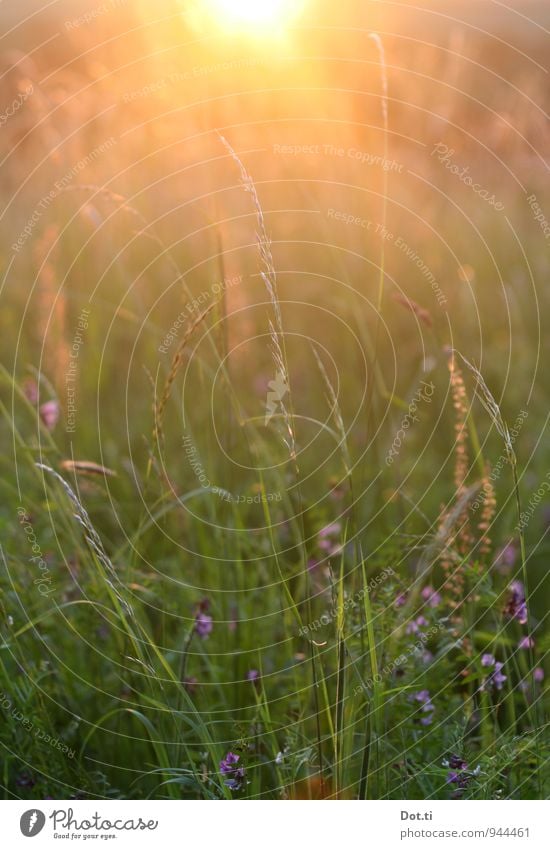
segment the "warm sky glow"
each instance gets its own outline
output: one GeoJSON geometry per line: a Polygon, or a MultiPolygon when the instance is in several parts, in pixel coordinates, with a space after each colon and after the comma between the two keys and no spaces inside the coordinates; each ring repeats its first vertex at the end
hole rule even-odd
{"type": "Polygon", "coordinates": [[[300,4],[294,0],[209,0],[212,11],[218,18],[219,22],[234,28],[244,28],[253,29],[284,26],[295,13],[300,4]]]}

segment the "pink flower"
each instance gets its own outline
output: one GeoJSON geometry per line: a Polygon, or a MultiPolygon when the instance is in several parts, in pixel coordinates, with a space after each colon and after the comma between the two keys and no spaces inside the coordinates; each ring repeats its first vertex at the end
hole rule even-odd
{"type": "Polygon", "coordinates": [[[440,593],[435,590],[430,586],[426,586],[422,591],[421,595],[424,601],[431,607],[436,607],[440,604],[442,599],[440,593]]]}
{"type": "Polygon", "coordinates": [[[420,627],[424,626],[428,624],[427,620],[421,615],[414,620],[408,623],[406,627],[406,634],[414,634],[419,633],[420,627]]]}
{"type": "Polygon", "coordinates": [[[328,556],[333,556],[341,553],[343,546],[335,539],[341,534],[341,524],[336,522],[326,526],[319,531],[318,536],[318,546],[321,551],[326,552],[328,556]]]}
{"type": "Polygon", "coordinates": [[[341,527],[340,523],[336,522],[326,526],[320,530],[318,534],[320,538],[324,538],[328,536],[332,536],[337,535],[341,532],[341,527]]]}
{"type": "Polygon", "coordinates": [[[59,404],[55,399],[44,403],[40,406],[39,411],[42,422],[49,431],[53,431],[59,419],[60,413],[60,408],[59,404]]]}

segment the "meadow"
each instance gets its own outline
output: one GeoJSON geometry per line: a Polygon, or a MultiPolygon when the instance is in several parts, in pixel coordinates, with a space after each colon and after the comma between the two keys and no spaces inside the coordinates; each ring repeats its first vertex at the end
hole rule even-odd
{"type": "Polygon", "coordinates": [[[550,206],[548,191],[547,39],[542,6],[473,9],[389,4],[309,1],[287,28],[236,26],[205,2],[107,3],[7,13],[0,52],[0,781],[5,799],[547,799],[550,793],[547,683],[550,497],[548,341],[550,206]]]}

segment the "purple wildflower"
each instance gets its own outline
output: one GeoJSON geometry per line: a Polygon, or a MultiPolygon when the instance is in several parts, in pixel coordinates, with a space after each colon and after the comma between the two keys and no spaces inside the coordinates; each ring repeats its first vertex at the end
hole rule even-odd
{"type": "Polygon", "coordinates": [[[527,608],[523,584],[516,580],[511,583],[509,590],[510,594],[504,611],[506,615],[517,619],[522,624],[527,624],[527,608]]]}
{"type": "Polygon", "coordinates": [[[407,600],[407,594],[402,592],[397,596],[393,605],[397,608],[401,607],[405,605],[407,600]]]}
{"type": "Polygon", "coordinates": [[[542,667],[537,667],[534,671],[534,680],[539,683],[543,681],[545,676],[545,675],[544,671],[542,667]]]}
{"type": "Polygon", "coordinates": [[[239,762],[240,756],[230,751],[229,751],[224,759],[220,763],[220,772],[225,775],[227,774],[231,774],[234,770],[235,765],[239,762]]]}
{"type": "Polygon", "coordinates": [[[461,757],[453,754],[447,760],[443,761],[443,765],[449,767],[450,771],[447,775],[446,782],[454,785],[457,787],[452,797],[459,798],[467,788],[471,779],[479,774],[479,767],[472,772],[468,770],[468,763],[461,757]]]}
{"type": "Polygon", "coordinates": [[[233,774],[233,778],[228,779],[224,782],[227,787],[232,790],[237,791],[241,789],[244,782],[245,777],[245,773],[244,768],[240,768],[235,770],[233,774]]]}
{"type": "Polygon", "coordinates": [[[467,787],[471,777],[470,774],[466,773],[452,771],[447,774],[447,783],[451,783],[457,785],[457,795],[461,795],[462,793],[467,787]]]}
{"type": "Polygon", "coordinates": [[[227,777],[224,783],[230,790],[240,790],[245,780],[245,771],[243,767],[236,767],[240,760],[240,756],[230,751],[226,755],[219,765],[221,774],[227,777]]]}
{"type": "Polygon", "coordinates": [[[533,638],[525,636],[518,642],[518,649],[527,649],[534,648],[535,642],[533,638]]]}
{"type": "Polygon", "coordinates": [[[256,669],[250,669],[247,674],[247,680],[254,683],[258,682],[260,678],[260,674],[258,670],[256,669]]]}
{"type": "Polygon", "coordinates": [[[430,586],[425,586],[421,594],[424,601],[431,607],[437,607],[441,602],[442,598],[440,593],[435,590],[430,586]]]}
{"type": "Polygon", "coordinates": [[[420,615],[414,620],[408,623],[406,627],[406,634],[414,634],[418,633],[421,627],[427,625],[428,623],[424,616],[420,615]]]}
{"type": "Polygon", "coordinates": [[[202,639],[207,639],[212,632],[213,628],[213,622],[212,617],[202,612],[198,612],[195,621],[195,630],[198,636],[202,639]]]}
{"type": "Polygon", "coordinates": [[[483,682],[480,689],[484,691],[487,686],[494,686],[497,690],[501,690],[503,683],[507,680],[507,676],[503,675],[501,670],[503,669],[504,664],[495,660],[494,656],[490,654],[483,654],[481,661],[482,666],[487,667],[493,667],[493,670],[483,682]]]}
{"type": "Polygon", "coordinates": [[[420,723],[423,725],[428,725],[432,723],[433,719],[433,713],[436,709],[431,700],[430,694],[428,690],[422,690],[412,695],[412,699],[422,705],[421,709],[421,713],[429,714],[420,718],[420,723]]]}
{"type": "Polygon", "coordinates": [[[430,695],[428,690],[427,689],[419,691],[415,694],[414,694],[413,698],[417,701],[424,703],[430,699],[430,695]]]}
{"type": "Polygon", "coordinates": [[[492,677],[492,681],[498,690],[501,690],[503,683],[507,680],[507,676],[503,675],[501,671],[504,665],[504,664],[500,662],[495,662],[495,671],[492,677]]]}

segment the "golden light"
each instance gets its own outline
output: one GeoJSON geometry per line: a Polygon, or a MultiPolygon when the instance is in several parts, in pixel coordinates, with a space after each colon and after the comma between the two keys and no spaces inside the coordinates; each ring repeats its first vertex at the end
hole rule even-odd
{"type": "Polygon", "coordinates": [[[217,19],[219,24],[229,28],[256,30],[280,29],[289,23],[299,10],[300,4],[299,0],[209,0],[211,12],[217,19]]]}

